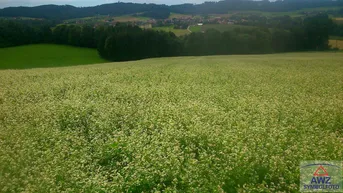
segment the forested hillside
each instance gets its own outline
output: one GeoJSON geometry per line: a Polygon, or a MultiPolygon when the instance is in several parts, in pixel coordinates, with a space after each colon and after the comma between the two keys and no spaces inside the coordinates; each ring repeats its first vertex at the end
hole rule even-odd
{"type": "Polygon", "coordinates": [[[226,13],[231,10],[241,11],[245,10],[258,11],[279,12],[283,11],[292,11],[307,8],[330,7],[336,7],[343,6],[343,0],[279,0],[274,2],[270,2],[267,0],[262,1],[242,0],[223,0],[225,1],[213,2],[206,2],[202,4],[187,4],[168,6],[164,5],[148,4],[124,3],[119,2],[111,4],[107,4],[91,7],[82,7],[82,8],[66,5],[67,6],[48,5],[33,7],[15,7],[0,9],[0,16],[5,17],[24,17],[41,18],[61,20],[75,18],[88,17],[98,15],[111,15],[115,16],[138,13],[143,13],[147,16],[158,19],[163,18],[168,18],[170,12],[190,14],[219,14],[226,13]]]}
{"type": "Polygon", "coordinates": [[[35,26],[13,21],[0,20],[0,47],[5,47],[37,43],[52,43],[82,47],[97,48],[100,55],[107,60],[116,61],[124,61],[158,57],[192,55],[242,54],[255,54],[302,51],[325,50],[329,49],[328,43],[329,33],[334,27],[333,21],[326,14],[320,14],[315,16],[306,18],[300,22],[294,22],[289,26],[269,28],[263,27],[252,27],[248,28],[234,27],[228,31],[220,32],[214,29],[209,29],[203,33],[199,32],[180,37],[171,32],[157,31],[149,29],[142,29],[137,26],[118,23],[114,26],[104,26],[94,27],[86,25],[59,25],[52,30],[46,23],[35,26]]]}
{"type": "Polygon", "coordinates": [[[0,10],[0,16],[7,17],[22,17],[41,18],[58,20],[62,20],[76,18],[86,17],[98,15],[109,15],[118,16],[122,15],[138,13],[147,12],[150,16],[154,17],[156,14],[156,18],[159,18],[161,10],[167,13],[165,17],[169,17],[169,10],[166,5],[147,4],[125,3],[114,3],[112,4],[106,4],[93,7],[85,7],[81,8],[68,5],[61,6],[55,5],[46,5],[34,7],[15,7],[5,8],[0,10]]]}
{"type": "Polygon", "coordinates": [[[338,7],[339,6],[343,6],[343,0],[334,0],[336,1],[330,0],[282,0],[272,1],[264,0],[260,1],[244,0],[222,0],[224,1],[212,2],[207,2],[200,4],[195,5],[191,4],[175,5],[169,7],[173,12],[193,14],[210,14],[212,13],[223,14],[233,10],[240,11],[257,11],[278,12],[282,12],[293,11],[302,9],[307,8],[330,7],[334,6],[338,7]]]}

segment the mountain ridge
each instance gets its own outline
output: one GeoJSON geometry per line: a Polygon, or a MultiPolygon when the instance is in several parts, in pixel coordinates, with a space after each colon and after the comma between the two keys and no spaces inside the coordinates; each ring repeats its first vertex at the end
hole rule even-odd
{"type": "Polygon", "coordinates": [[[93,16],[98,15],[107,15],[118,16],[130,14],[150,12],[157,13],[163,12],[168,13],[172,12],[176,13],[191,14],[219,14],[228,13],[228,11],[258,11],[277,12],[292,11],[307,8],[330,7],[342,7],[343,11],[343,0],[334,0],[336,1],[328,0],[287,0],[271,2],[267,0],[262,1],[240,0],[224,0],[226,1],[210,2],[205,2],[201,4],[190,4],[188,3],[176,5],[171,5],[148,3],[150,4],[132,3],[127,3],[119,2],[86,7],[78,7],[70,5],[56,5],[52,4],[29,7],[22,6],[18,7],[9,7],[0,9],[0,17],[23,17],[40,18],[61,20],[93,16]]]}

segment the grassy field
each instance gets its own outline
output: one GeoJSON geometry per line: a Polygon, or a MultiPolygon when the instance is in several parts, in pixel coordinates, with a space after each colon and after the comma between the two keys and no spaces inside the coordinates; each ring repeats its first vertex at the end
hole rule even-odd
{"type": "Polygon", "coordinates": [[[193,25],[189,27],[190,31],[193,32],[201,32],[202,30],[202,26],[194,25],[193,25]]]}
{"type": "Polygon", "coordinates": [[[165,31],[169,32],[169,31],[174,33],[176,36],[180,36],[185,35],[191,33],[186,29],[174,29],[174,28],[173,24],[172,26],[156,27],[151,28],[154,30],[158,30],[165,31]]]}
{"type": "Polygon", "coordinates": [[[150,19],[151,18],[139,16],[125,15],[123,16],[113,17],[112,19],[115,21],[122,22],[126,22],[141,21],[146,21],[150,19]]]}
{"type": "Polygon", "coordinates": [[[206,24],[202,26],[196,26],[198,25],[192,26],[190,26],[190,31],[194,32],[198,32],[205,31],[209,29],[215,29],[221,32],[235,29],[236,28],[255,28],[251,26],[238,25],[226,24],[206,24]]]}
{"type": "Polygon", "coordinates": [[[217,29],[217,30],[222,32],[225,31],[232,30],[236,28],[243,28],[247,29],[256,28],[252,26],[237,25],[223,24],[206,24],[208,25],[203,25],[202,27],[202,31],[207,31],[205,30],[210,29],[212,28],[217,29]]]}
{"type": "Polygon", "coordinates": [[[186,14],[172,13],[171,13],[169,17],[169,19],[170,19],[177,18],[175,19],[184,18],[192,18],[192,15],[186,14]]]}
{"type": "Polygon", "coordinates": [[[100,24],[98,23],[104,24],[110,22],[129,22],[146,21],[150,19],[149,17],[136,16],[132,15],[128,15],[116,16],[117,17],[111,16],[100,15],[92,17],[77,18],[73,19],[65,20],[65,23],[72,24],[76,24],[74,23],[81,24],[87,23],[90,24],[100,24]]]}
{"type": "Polygon", "coordinates": [[[330,36],[329,39],[332,40],[343,40],[343,37],[341,36],[330,36]]]}
{"type": "Polygon", "coordinates": [[[100,63],[107,62],[98,56],[97,50],[93,49],[75,47],[59,45],[47,45],[41,44],[39,45],[31,45],[14,47],[8,48],[4,48],[0,49],[0,69],[21,69],[26,68],[49,67],[53,67],[66,66],[88,64],[100,63]]]}
{"type": "Polygon", "coordinates": [[[332,53],[290,53],[289,54],[234,56],[186,57],[151,59],[128,62],[57,68],[0,71],[0,192],[225,192],[299,192],[299,163],[303,160],[342,160],[343,153],[343,55],[332,53]]]}

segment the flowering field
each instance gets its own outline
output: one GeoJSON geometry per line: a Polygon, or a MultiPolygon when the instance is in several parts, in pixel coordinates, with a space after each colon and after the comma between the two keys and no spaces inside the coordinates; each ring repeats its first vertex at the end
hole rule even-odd
{"type": "Polygon", "coordinates": [[[153,59],[131,62],[45,69],[17,70],[0,70],[0,192],[158,192],[297,192],[299,188],[299,163],[303,160],[343,160],[343,55],[339,53],[298,53],[289,54],[238,56],[185,57],[153,59]]]}

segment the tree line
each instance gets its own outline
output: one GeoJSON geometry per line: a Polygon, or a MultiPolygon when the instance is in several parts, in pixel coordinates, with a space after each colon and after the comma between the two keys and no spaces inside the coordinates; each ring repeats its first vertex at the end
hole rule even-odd
{"type": "Polygon", "coordinates": [[[238,27],[222,32],[212,29],[207,30],[205,33],[193,33],[183,38],[184,48],[184,53],[187,55],[204,55],[227,54],[262,54],[267,53],[290,52],[318,50],[325,50],[329,49],[328,41],[329,37],[329,33],[332,28],[332,20],[326,15],[319,15],[307,18],[302,22],[287,29],[283,28],[250,27],[238,27]]]}
{"type": "Polygon", "coordinates": [[[16,21],[0,19],[0,48],[29,44],[42,43],[48,43],[52,42],[52,35],[51,26],[53,23],[49,21],[16,21]]]}
{"type": "Polygon", "coordinates": [[[220,32],[214,29],[210,29],[203,33],[200,32],[178,37],[172,32],[157,31],[150,29],[142,29],[137,26],[133,26],[119,23],[115,26],[101,26],[95,27],[84,25],[59,25],[52,28],[45,24],[37,25],[36,26],[12,21],[0,20],[0,46],[4,47],[36,43],[52,43],[69,45],[82,47],[97,48],[100,56],[111,61],[125,61],[156,57],[192,55],[196,56],[203,55],[230,54],[255,54],[317,50],[324,50],[329,49],[328,42],[330,32],[334,26],[332,21],[326,14],[320,14],[315,16],[306,18],[300,22],[295,22],[291,25],[287,25],[287,19],[282,27],[269,28],[261,26],[255,27],[232,27],[231,30],[220,32]]]}
{"type": "Polygon", "coordinates": [[[124,61],[155,57],[193,55],[240,54],[261,54],[266,53],[289,52],[317,50],[325,50],[329,49],[328,43],[329,35],[333,28],[333,21],[325,14],[320,14],[315,16],[309,17],[299,22],[294,21],[292,25],[281,25],[282,27],[269,28],[261,26],[255,27],[233,27],[231,30],[220,32],[214,29],[209,29],[203,33],[199,32],[180,37],[176,37],[172,32],[156,31],[148,29],[142,29],[136,26],[132,26],[124,24],[119,24],[115,26],[103,26],[93,29],[93,32],[88,28],[77,26],[59,26],[52,32],[56,43],[68,44],[76,46],[96,47],[100,55],[105,58],[112,61],[124,61]],[[87,46],[83,40],[91,40],[87,46]],[[64,30],[65,35],[59,33],[64,30]]]}
{"type": "Polygon", "coordinates": [[[243,15],[237,14],[232,16],[231,15],[231,19],[235,20],[237,24],[241,25],[252,26],[256,26],[266,28],[272,28],[285,29],[285,30],[297,28],[301,27],[303,22],[307,22],[312,18],[318,19],[321,20],[326,20],[325,22],[321,21],[323,23],[325,23],[325,25],[328,25],[329,31],[328,31],[330,36],[343,36],[343,24],[340,24],[335,22],[327,17],[326,18],[326,14],[315,14],[311,16],[313,17],[308,17],[304,19],[300,17],[293,18],[287,15],[284,16],[268,17],[261,15],[257,14],[243,15]],[[318,17],[318,15],[320,15],[323,17],[318,17]]]}

